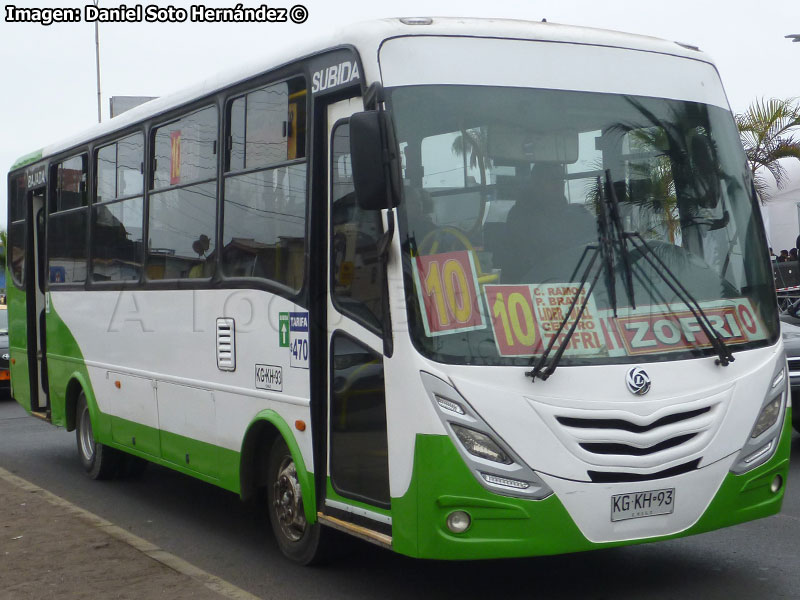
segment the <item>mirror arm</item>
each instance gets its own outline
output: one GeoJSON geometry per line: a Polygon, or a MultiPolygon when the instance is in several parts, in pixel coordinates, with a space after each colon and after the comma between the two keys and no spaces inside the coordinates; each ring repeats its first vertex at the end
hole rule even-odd
{"type": "Polygon", "coordinates": [[[380,106],[384,101],[384,96],[382,84],[376,81],[371,84],[365,91],[363,96],[364,110],[380,110],[380,106]]]}

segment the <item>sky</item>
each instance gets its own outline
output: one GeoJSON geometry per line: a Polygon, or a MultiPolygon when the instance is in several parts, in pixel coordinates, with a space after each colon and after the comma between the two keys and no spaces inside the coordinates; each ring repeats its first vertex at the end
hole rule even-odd
{"type": "MultiPolygon", "coordinates": [[[[194,84],[209,76],[298,41],[329,34],[336,26],[377,18],[404,16],[481,16],[555,22],[636,33],[693,44],[705,51],[717,63],[733,112],[743,112],[752,101],[761,97],[793,98],[800,95],[800,43],[793,43],[784,36],[800,32],[800,0],[773,0],[763,5],[749,0],[672,0],[656,2],[644,0],[405,0],[401,3],[355,0],[301,0],[309,13],[304,24],[103,23],[99,24],[101,81],[103,120],[108,119],[108,98],[113,95],[161,96],[194,84]]],[[[18,157],[90,127],[97,119],[97,103],[94,24],[83,22],[46,25],[8,22],[4,13],[0,19],[0,162],[5,173],[18,157]]],[[[70,0],[54,2],[19,0],[16,6],[81,8],[92,0],[70,0]]],[[[154,0],[144,3],[187,8],[203,0],[154,0]]],[[[0,186],[0,226],[5,226],[7,185],[0,186]]],[[[236,1],[205,0],[206,7],[233,7],[236,1]]],[[[299,0],[277,0],[268,6],[290,8],[299,0]]],[[[263,0],[241,0],[245,7],[259,6],[263,0]]],[[[119,6],[116,0],[100,0],[100,6],[119,6]]]]}

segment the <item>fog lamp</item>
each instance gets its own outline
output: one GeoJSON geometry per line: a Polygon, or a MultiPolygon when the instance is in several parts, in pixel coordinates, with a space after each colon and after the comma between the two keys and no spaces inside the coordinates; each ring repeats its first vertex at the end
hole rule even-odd
{"type": "Polygon", "coordinates": [[[776,475],[771,482],[770,489],[772,493],[777,493],[782,488],[783,482],[781,475],[776,475]]]}
{"type": "Polygon", "coordinates": [[[470,515],[464,511],[454,511],[447,516],[447,526],[450,531],[454,533],[463,533],[470,527],[471,521],[470,515]]]}

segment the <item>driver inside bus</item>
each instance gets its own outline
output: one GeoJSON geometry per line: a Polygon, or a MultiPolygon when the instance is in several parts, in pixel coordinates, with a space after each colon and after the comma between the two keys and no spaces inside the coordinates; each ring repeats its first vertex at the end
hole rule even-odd
{"type": "Polygon", "coordinates": [[[504,236],[495,253],[495,264],[502,269],[502,281],[506,283],[524,283],[567,282],[587,245],[596,242],[597,236],[596,220],[582,204],[569,204],[564,195],[564,164],[534,164],[527,182],[517,201],[508,213],[504,229],[504,236]]]}

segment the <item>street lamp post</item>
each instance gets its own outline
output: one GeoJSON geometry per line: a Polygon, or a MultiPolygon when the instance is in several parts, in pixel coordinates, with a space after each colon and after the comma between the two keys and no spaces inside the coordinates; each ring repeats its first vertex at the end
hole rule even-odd
{"type": "MultiPolygon", "coordinates": [[[[100,66],[99,43],[99,32],[98,21],[95,19],[95,25],[96,59],[97,96],[97,104],[98,122],[101,123],[101,98],[100,75],[100,66]]],[[[99,4],[99,0],[92,0],[96,8],[99,4]]]]}

